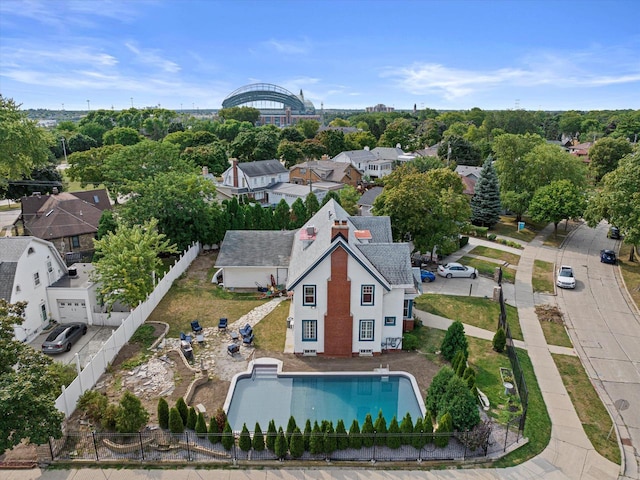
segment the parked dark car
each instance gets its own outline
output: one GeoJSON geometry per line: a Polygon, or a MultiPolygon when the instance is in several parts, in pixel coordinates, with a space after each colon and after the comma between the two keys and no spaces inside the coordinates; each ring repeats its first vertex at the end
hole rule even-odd
{"type": "Polygon", "coordinates": [[[612,239],[619,239],[621,238],[620,231],[618,227],[612,226],[609,230],[607,236],[612,239]]]}
{"type": "Polygon", "coordinates": [[[69,351],[74,343],[82,336],[86,334],[88,325],[77,322],[73,323],[61,324],[55,327],[51,333],[47,337],[45,341],[42,345],[42,352],[48,354],[60,353],[69,351]]]}
{"type": "Polygon", "coordinates": [[[602,263],[606,263],[614,265],[618,264],[617,263],[617,259],[616,254],[615,252],[611,250],[605,249],[606,250],[601,250],[600,255],[600,259],[602,263]]]}

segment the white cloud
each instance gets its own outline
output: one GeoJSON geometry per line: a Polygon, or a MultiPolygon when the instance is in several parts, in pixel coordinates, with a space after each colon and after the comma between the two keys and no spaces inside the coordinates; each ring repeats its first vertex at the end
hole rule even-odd
{"type": "Polygon", "coordinates": [[[173,61],[162,58],[156,50],[148,49],[141,49],[131,42],[128,42],[124,44],[131,52],[135,54],[136,58],[140,63],[156,68],[158,68],[168,73],[176,73],[180,71],[181,67],[173,61]]]}
{"type": "Polygon", "coordinates": [[[300,41],[284,41],[273,39],[264,42],[264,45],[270,49],[275,50],[276,52],[288,55],[305,55],[310,53],[311,47],[309,40],[305,38],[300,41]]]}

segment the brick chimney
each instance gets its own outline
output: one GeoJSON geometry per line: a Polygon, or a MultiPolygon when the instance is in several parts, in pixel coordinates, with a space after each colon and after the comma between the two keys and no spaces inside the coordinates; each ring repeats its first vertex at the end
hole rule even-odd
{"type": "Polygon", "coordinates": [[[348,223],[347,225],[347,220],[335,220],[333,226],[332,224],[331,239],[332,241],[339,235],[343,237],[346,242],[348,242],[349,230],[348,223]]]}
{"type": "Polygon", "coordinates": [[[236,159],[232,159],[233,171],[232,170],[233,182],[233,186],[237,188],[238,186],[238,160],[236,159]]]}

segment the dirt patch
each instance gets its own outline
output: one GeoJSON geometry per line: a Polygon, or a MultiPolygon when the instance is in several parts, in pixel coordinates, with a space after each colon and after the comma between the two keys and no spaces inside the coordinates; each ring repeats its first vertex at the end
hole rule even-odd
{"type": "Polygon", "coordinates": [[[560,310],[556,307],[548,304],[538,305],[535,308],[538,319],[542,322],[549,322],[561,325],[565,324],[564,323],[563,316],[560,310]]]}

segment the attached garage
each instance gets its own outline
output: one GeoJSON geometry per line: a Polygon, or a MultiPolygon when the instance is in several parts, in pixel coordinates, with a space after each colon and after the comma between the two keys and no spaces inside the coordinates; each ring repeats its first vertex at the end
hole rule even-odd
{"type": "Polygon", "coordinates": [[[58,311],[60,316],[60,323],[75,322],[88,322],[88,317],[86,304],[84,300],[75,299],[75,300],[63,300],[57,300],[58,311]]]}

